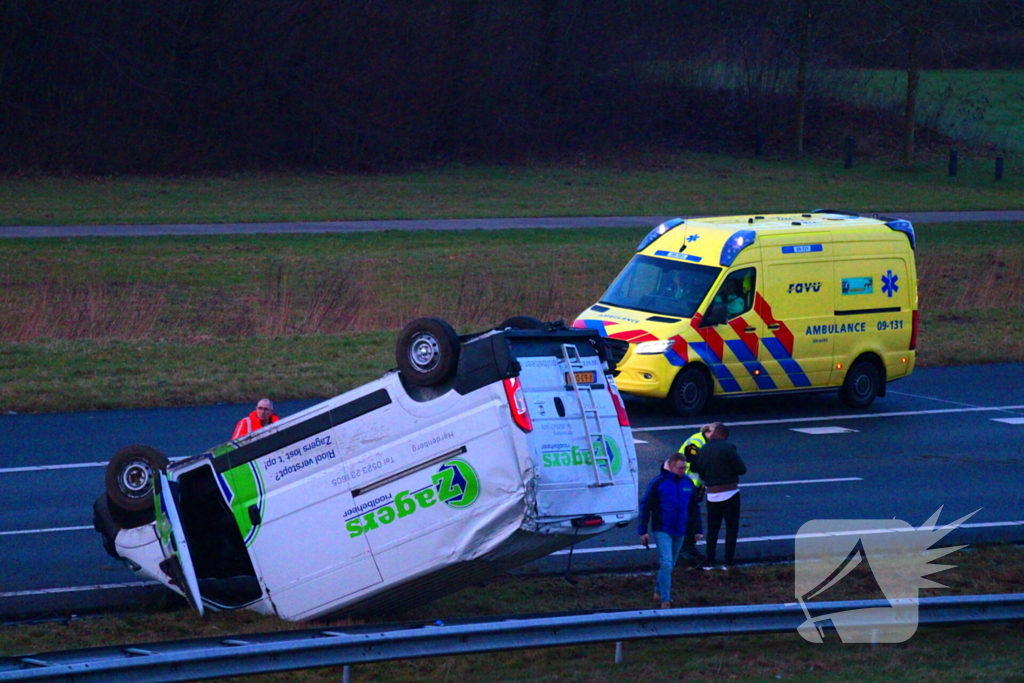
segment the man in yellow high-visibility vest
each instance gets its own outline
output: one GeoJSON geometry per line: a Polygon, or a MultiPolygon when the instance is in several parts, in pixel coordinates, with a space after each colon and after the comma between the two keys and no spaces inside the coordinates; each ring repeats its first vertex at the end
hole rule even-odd
{"type": "Polygon", "coordinates": [[[696,549],[696,542],[704,538],[699,532],[702,528],[700,513],[700,502],[703,498],[704,490],[703,482],[698,474],[692,470],[690,463],[691,457],[704,446],[712,430],[712,424],[706,424],[697,432],[684,441],[678,452],[687,457],[686,474],[694,483],[694,493],[691,497],[687,528],[681,553],[688,563],[693,567],[699,567],[706,557],[696,549]]]}

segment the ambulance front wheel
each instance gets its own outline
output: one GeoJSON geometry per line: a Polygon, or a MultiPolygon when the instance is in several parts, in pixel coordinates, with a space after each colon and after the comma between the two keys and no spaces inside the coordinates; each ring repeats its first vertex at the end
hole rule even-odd
{"type": "Polygon", "coordinates": [[[140,512],[153,507],[153,481],[157,471],[167,468],[168,460],[158,449],[143,445],[132,445],[117,451],[108,464],[105,475],[105,488],[110,501],[119,509],[129,512],[140,512]]]}
{"type": "Polygon", "coordinates": [[[438,318],[418,318],[405,326],[398,339],[396,350],[396,359],[400,372],[413,385],[427,387],[440,384],[451,378],[457,369],[460,347],[458,335],[448,322],[438,318]]]}
{"type": "Polygon", "coordinates": [[[861,358],[855,361],[848,371],[839,394],[842,401],[847,405],[854,408],[866,408],[872,403],[879,392],[881,384],[881,374],[877,366],[869,360],[861,358]]]}
{"type": "Polygon", "coordinates": [[[674,381],[668,397],[672,409],[678,414],[684,416],[698,415],[705,407],[710,397],[710,385],[707,375],[698,368],[690,367],[681,371],[674,381]]]}

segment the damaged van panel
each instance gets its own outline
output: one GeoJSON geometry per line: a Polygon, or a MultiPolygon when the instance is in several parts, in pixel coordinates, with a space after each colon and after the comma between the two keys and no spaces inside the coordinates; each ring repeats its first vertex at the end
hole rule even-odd
{"type": "Polygon", "coordinates": [[[442,320],[428,318],[410,322],[398,340],[397,371],[204,453],[171,463],[152,448],[131,445],[112,458],[106,492],[95,502],[96,524],[108,551],[141,576],[154,579],[186,597],[196,610],[247,608],[293,621],[338,613],[364,613],[409,608],[634,520],[637,513],[637,463],[629,423],[612,375],[617,358],[613,347],[596,332],[515,317],[490,332],[460,337],[442,320]]]}

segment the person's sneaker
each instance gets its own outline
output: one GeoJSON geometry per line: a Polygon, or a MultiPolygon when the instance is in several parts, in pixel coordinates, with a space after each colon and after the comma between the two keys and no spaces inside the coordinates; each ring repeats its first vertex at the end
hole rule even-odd
{"type": "Polygon", "coordinates": [[[660,605],[661,608],[664,609],[672,608],[672,602],[670,601],[662,601],[660,605]]]}
{"type": "Polygon", "coordinates": [[[721,565],[716,568],[723,571],[728,571],[729,569],[730,568],[724,565],[721,565]]]}
{"type": "Polygon", "coordinates": [[[705,565],[700,565],[697,569],[704,572],[710,571],[714,568],[712,566],[704,564],[705,565]]]}

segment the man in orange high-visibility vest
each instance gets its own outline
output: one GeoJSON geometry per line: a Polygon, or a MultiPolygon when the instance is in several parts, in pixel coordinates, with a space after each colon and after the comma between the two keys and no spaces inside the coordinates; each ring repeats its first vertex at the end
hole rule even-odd
{"type": "Polygon", "coordinates": [[[273,413],[273,402],[268,398],[262,398],[258,402],[255,410],[238,422],[231,438],[236,439],[259,429],[267,425],[278,421],[279,417],[273,413]]]}

